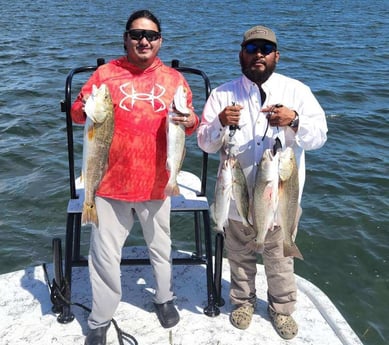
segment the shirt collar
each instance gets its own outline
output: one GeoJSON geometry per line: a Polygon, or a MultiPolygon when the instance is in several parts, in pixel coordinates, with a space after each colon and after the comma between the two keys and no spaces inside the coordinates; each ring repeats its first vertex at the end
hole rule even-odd
{"type": "Polygon", "coordinates": [[[254,87],[258,89],[259,92],[259,90],[258,86],[253,82],[250,80],[243,74],[241,80],[242,78],[242,83],[244,90],[248,93],[250,93],[251,88],[254,87]]]}
{"type": "MultiPolygon", "coordinates": [[[[249,79],[243,74],[242,75],[242,83],[245,90],[245,91],[249,92],[252,87],[254,87],[258,89],[259,92],[259,88],[257,84],[253,82],[249,79]]],[[[270,85],[272,85],[274,78],[275,80],[275,75],[278,73],[273,72],[266,82],[262,84],[262,89],[265,91],[269,90],[270,85]]]]}

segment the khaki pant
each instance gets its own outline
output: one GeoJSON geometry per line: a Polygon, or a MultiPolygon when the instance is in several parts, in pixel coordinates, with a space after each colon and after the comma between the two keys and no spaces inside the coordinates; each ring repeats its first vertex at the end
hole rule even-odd
{"type": "MultiPolygon", "coordinates": [[[[246,244],[252,240],[255,236],[252,229],[245,228],[241,222],[230,220],[228,226],[225,230],[225,244],[231,271],[230,297],[232,305],[245,305],[249,304],[254,305],[256,301],[255,277],[257,272],[256,266],[257,260],[257,254],[246,248],[246,244]]],[[[262,256],[267,280],[268,290],[268,301],[271,308],[278,313],[289,315],[294,311],[297,291],[294,274],[294,262],[292,257],[283,257],[283,236],[280,228],[276,228],[272,231],[269,231],[265,239],[265,247],[262,256]]]]}
{"type": "Polygon", "coordinates": [[[151,264],[153,268],[156,283],[154,303],[164,303],[173,299],[172,284],[170,223],[170,199],[133,203],[104,198],[96,197],[96,207],[99,219],[99,228],[93,226],[92,230],[89,257],[89,268],[93,299],[92,304],[92,311],[87,322],[91,329],[107,325],[111,320],[120,302],[122,293],[121,288],[121,274],[120,265],[122,249],[134,223],[134,213],[136,213],[142,227],[144,238],[148,247],[151,264]]]}

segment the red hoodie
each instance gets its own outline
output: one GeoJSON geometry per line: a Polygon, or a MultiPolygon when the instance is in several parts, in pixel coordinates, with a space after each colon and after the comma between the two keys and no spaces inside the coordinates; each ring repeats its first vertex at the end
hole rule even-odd
{"type": "MultiPolygon", "coordinates": [[[[79,123],[85,123],[85,115],[82,108],[84,95],[91,94],[93,83],[98,87],[103,83],[107,85],[110,91],[114,106],[114,133],[109,155],[107,170],[99,186],[96,195],[119,200],[137,202],[152,200],[160,200],[165,198],[164,190],[169,177],[169,173],[166,168],[167,151],[166,130],[166,118],[176,90],[182,84],[187,91],[187,107],[193,110],[191,90],[185,79],[178,71],[163,64],[160,59],[156,58],[152,65],[146,69],[142,70],[128,62],[126,57],[122,57],[99,67],[82,88],[71,109],[71,115],[74,122],[79,123]]],[[[186,134],[191,135],[197,127],[199,121],[197,117],[194,127],[186,129],[186,134]]]]}

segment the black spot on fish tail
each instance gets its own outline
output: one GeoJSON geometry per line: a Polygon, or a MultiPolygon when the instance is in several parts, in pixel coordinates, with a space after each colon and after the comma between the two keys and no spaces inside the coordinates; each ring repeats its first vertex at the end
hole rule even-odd
{"type": "Polygon", "coordinates": [[[97,228],[98,226],[98,218],[97,214],[96,205],[93,203],[84,203],[83,208],[81,221],[82,225],[90,224],[94,224],[97,228]]]}

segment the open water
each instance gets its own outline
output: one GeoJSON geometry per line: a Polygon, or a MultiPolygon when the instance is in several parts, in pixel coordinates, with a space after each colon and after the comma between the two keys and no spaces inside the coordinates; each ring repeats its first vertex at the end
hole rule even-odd
{"type": "MultiPolygon", "coordinates": [[[[278,71],[301,80],[310,86],[326,111],[330,137],[324,148],[307,153],[307,181],[303,198],[303,211],[297,243],[306,261],[296,261],[296,272],[321,288],[333,301],[366,345],[389,344],[388,312],[389,308],[389,164],[388,151],[389,113],[388,60],[389,6],[386,0],[369,1],[351,0],[305,1],[301,0],[228,1],[143,1],[142,6],[155,12],[162,22],[164,42],[160,56],[167,64],[172,59],[180,59],[181,65],[204,70],[214,87],[239,75],[238,51],[242,33],[252,25],[263,24],[273,28],[277,33],[281,55],[278,71]]],[[[138,1],[93,1],[16,0],[0,6],[0,252],[0,274],[51,260],[51,242],[54,237],[63,237],[65,232],[66,210],[69,193],[65,120],[58,104],[64,95],[65,78],[71,68],[94,64],[99,57],[109,59],[123,54],[122,35],[128,15],[140,6],[138,1]]],[[[186,249],[191,247],[190,225],[185,217],[173,219],[173,234],[177,248],[186,249]]],[[[185,163],[188,169],[198,169],[200,155],[193,137],[189,142],[189,153],[185,163]]],[[[218,157],[211,155],[208,183],[209,198],[212,199],[218,157]]],[[[142,240],[135,231],[131,244],[142,240]]],[[[89,245],[87,236],[83,241],[84,249],[89,245]]],[[[199,94],[197,87],[193,81],[193,90],[199,94]]],[[[201,115],[201,101],[196,110],[201,115]]]]}

